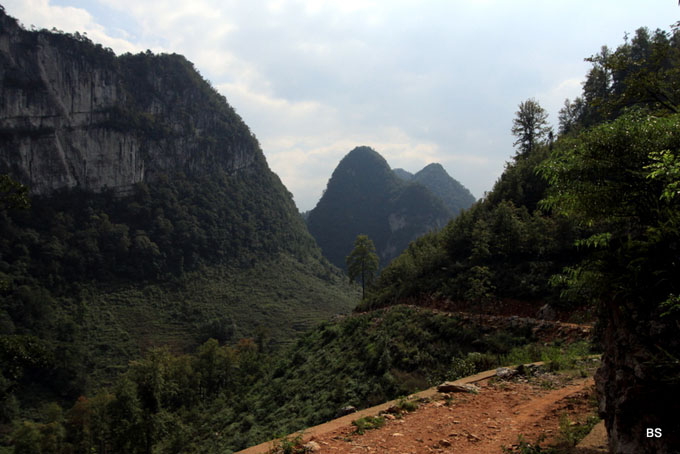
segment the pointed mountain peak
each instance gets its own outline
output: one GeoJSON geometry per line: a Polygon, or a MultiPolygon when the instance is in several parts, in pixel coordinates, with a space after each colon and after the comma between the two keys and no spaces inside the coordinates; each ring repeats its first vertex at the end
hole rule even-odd
{"type": "Polygon", "coordinates": [[[387,162],[380,154],[370,147],[366,146],[358,146],[349,152],[339,163],[338,168],[346,166],[368,166],[380,168],[387,168],[389,171],[389,166],[387,162]]]}
{"type": "Polygon", "coordinates": [[[456,214],[472,205],[475,201],[474,196],[459,182],[450,176],[441,164],[437,163],[431,163],[415,174],[413,180],[425,186],[438,196],[445,204],[449,210],[456,214]]]}
{"type": "Polygon", "coordinates": [[[420,171],[416,174],[427,173],[442,173],[448,176],[448,174],[444,168],[440,163],[430,163],[420,171]]]}
{"type": "Polygon", "coordinates": [[[410,241],[433,229],[442,227],[452,215],[442,201],[423,185],[406,182],[395,173],[381,155],[369,147],[357,147],[348,153],[335,169],[322,196],[317,205],[308,215],[307,222],[310,231],[321,247],[325,256],[333,263],[344,268],[346,258],[352,249],[357,234],[366,234],[373,240],[383,266],[407,247],[410,241]]]}

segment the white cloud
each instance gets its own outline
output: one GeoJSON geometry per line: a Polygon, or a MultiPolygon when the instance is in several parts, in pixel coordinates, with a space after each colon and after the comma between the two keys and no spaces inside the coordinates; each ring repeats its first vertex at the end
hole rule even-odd
{"type": "MultiPolygon", "coordinates": [[[[126,39],[113,37],[109,31],[102,25],[94,21],[92,15],[84,9],[76,7],[66,7],[50,5],[49,0],[4,0],[4,4],[7,13],[24,21],[24,26],[29,27],[33,25],[38,28],[55,29],[70,33],[76,32],[85,33],[92,40],[97,43],[101,43],[104,47],[109,47],[117,53],[132,52],[139,52],[143,48],[126,39]]],[[[117,34],[121,34],[119,30],[112,30],[117,34]]]]}

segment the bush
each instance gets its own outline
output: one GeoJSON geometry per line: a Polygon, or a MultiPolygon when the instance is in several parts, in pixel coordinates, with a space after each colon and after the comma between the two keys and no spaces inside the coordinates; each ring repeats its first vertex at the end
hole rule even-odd
{"type": "Polygon", "coordinates": [[[267,454],[304,454],[310,452],[310,450],[301,444],[303,443],[302,434],[299,434],[292,438],[284,437],[280,439],[275,441],[273,448],[269,450],[267,454]]]}
{"type": "Polygon", "coordinates": [[[418,403],[412,400],[409,400],[404,397],[402,397],[398,400],[397,404],[397,408],[403,412],[410,412],[415,411],[418,407],[418,403]]]}
{"type": "Polygon", "coordinates": [[[355,433],[361,435],[365,433],[365,431],[370,430],[377,429],[381,427],[385,424],[385,419],[381,416],[365,416],[367,417],[359,418],[351,423],[356,427],[355,433]]]}
{"type": "Polygon", "coordinates": [[[476,373],[494,368],[498,365],[498,360],[496,356],[491,354],[485,353],[473,352],[464,357],[460,357],[454,358],[448,374],[450,379],[456,379],[472,375],[476,373]]]}

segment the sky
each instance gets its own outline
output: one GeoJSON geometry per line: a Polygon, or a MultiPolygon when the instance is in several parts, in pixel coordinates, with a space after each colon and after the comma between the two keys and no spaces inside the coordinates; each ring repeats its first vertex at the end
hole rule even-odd
{"type": "Polygon", "coordinates": [[[271,169],[279,175],[302,212],[314,208],[339,160],[356,146],[369,145],[381,154],[393,168],[401,167],[413,173],[436,161],[479,198],[489,191],[515,152],[510,128],[519,104],[532,97],[549,112],[549,121],[557,128],[557,115],[566,98],[578,97],[589,64],[583,59],[599,52],[602,45],[614,48],[623,42],[625,32],[632,34],[639,26],[667,30],[680,19],[678,0],[513,0],[385,0],[273,0],[269,1],[247,0],[0,0],[6,11],[25,26],[83,33],[117,53],[150,51],[183,54],[221,92],[257,136],[271,169]]]}

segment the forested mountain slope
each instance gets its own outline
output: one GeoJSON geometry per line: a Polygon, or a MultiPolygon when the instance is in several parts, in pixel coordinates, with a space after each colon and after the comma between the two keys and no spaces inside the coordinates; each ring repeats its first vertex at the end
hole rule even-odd
{"type": "Polygon", "coordinates": [[[258,142],[240,117],[181,55],[126,54],[119,57],[81,35],[25,30],[0,10],[0,174],[4,174],[0,210],[0,400],[2,425],[44,400],[72,399],[96,385],[113,381],[121,369],[151,347],[165,345],[175,352],[190,351],[210,337],[229,344],[246,337],[257,337],[265,348],[291,341],[294,335],[337,313],[348,312],[355,303],[356,294],[339,271],[325,260],[298,213],[290,193],[268,167],[258,142]],[[30,189],[30,207],[3,203],[15,179],[30,189]]]}
{"type": "Polygon", "coordinates": [[[385,266],[414,239],[431,230],[442,227],[453,215],[440,200],[423,185],[405,182],[394,174],[383,157],[370,147],[357,147],[345,156],[337,166],[320,201],[307,217],[307,226],[326,256],[334,265],[345,268],[345,259],[351,251],[355,238],[360,234],[368,235],[375,245],[381,266],[385,266]]]}
{"type": "Polygon", "coordinates": [[[437,163],[432,163],[423,168],[414,175],[402,169],[392,169],[397,176],[406,181],[411,181],[419,183],[426,187],[442,200],[449,210],[456,215],[465,209],[468,209],[476,200],[469,190],[455,179],[451,177],[441,165],[437,163]]]}

